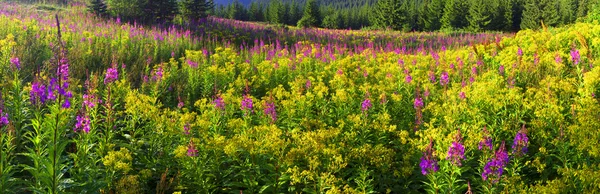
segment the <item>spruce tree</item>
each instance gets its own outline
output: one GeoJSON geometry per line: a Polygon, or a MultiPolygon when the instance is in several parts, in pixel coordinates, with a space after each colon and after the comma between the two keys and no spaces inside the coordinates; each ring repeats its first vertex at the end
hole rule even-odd
{"type": "Polygon", "coordinates": [[[487,8],[487,1],[483,0],[471,0],[467,18],[469,24],[468,28],[470,31],[477,32],[487,28],[487,27],[491,22],[491,17],[490,12],[487,8]]]}
{"type": "Polygon", "coordinates": [[[452,24],[456,17],[456,12],[459,11],[455,9],[455,0],[446,0],[444,6],[444,13],[441,19],[441,29],[446,30],[451,30],[455,27],[452,24]]]}
{"type": "Polygon", "coordinates": [[[438,30],[441,28],[441,20],[444,13],[444,4],[443,0],[432,0],[427,3],[425,12],[424,17],[424,26],[425,30],[429,31],[433,31],[438,30]]]}
{"type": "Polygon", "coordinates": [[[316,1],[314,0],[308,0],[304,9],[304,13],[303,16],[298,23],[299,28],[300,27],[316,27],[320,26],[321,22],[321,16],[319,7],[316,1]]]}
{"type": "Polygon", "coordinates": [[[177,5],[177,0],[144,0],[143,3],[145,19],[149,22],[170,22],[178,12],[177,5]]]}
{"type": "Polygon", "coordinates": [[[391,28],[395,30],[401,29],[403,24],[405,20],[405,14],[400,0],[380,0],[377,4],[375,8],[374,13],[371,18],[371,22],[376,26],[380,28],[391,28]]]}
{"type": "Polygon", "coordinates": [[[180,7],[181,15],[186,18],[190,21],[195,22],[193,21],[198,21],[199,19],[207,17],[207,11],[213,8],[214,4],[212,0],[180,0],[180,7]]]}
{"type": "Polygon", "coordinates": [[[560,16],[558,13],[558,2],[554,0],[528,0],[524,7],[525,7],[522,18],[521,27],[523,29],[537,29],[541,27],[541,21],[547,26],[554,26],[558,24],[560,20],[560,16]]]}
{"type": "Polygon", "coordinates": [[[91,0],[89,4],[88,5],[88,11],[98,16],[100,16],[102,17],[106,15],[107,7],[106,3],[102,0],[91,0]]]}

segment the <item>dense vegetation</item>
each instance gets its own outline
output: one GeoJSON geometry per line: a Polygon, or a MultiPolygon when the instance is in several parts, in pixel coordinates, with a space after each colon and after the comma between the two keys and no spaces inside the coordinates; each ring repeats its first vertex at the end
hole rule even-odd
{"type": "MultiPolygon", "coordinates": [[[[479,31],[489,30],[498,31],[516,31],[520,29],[540,29],[542,21],[546,26],[558,26],[573,23],[579,18],[585,17],[592,8],[598,4],[598,0],[468,0],[464,1],[454,0],[381,0],[377,1],[317,1],[320,6],[320,22],[317,26],[329,28],[344,29],[348,28],[357,29],[365,27],[386,28],[409,31],[435,31],[440,30],[449,31],[456,30],[479,31]]],[[[310,1],[292,1],[272,0],[267,2],[261,1],[253,2],[248,8],[235,1],[228,6],[218,6],[213,13],[217,16],[240,20],[261,21],[291,25],[296,25],[306,14],[301,14],[310,1]]]]}
{"type": "MultiPolygon", "coordinates": [[[[146,26],[88,14],[88,7],[77,4],[61,7],[0,3],[0,128],[0,193],[424,193],[518,193],[592,193],[600,191],[600,96],[600,27],[598,14],[590,14],[586,21],[560,28],[521,31],[515,34],[473,34],[407,33],[312,29],[273,29],[264,25],[210,17],[199,23],[189,22],[189,26],[146,26]]],[[[188,21],[204,17],[196,13],[187,17],[175,16],[188,21]]]]}

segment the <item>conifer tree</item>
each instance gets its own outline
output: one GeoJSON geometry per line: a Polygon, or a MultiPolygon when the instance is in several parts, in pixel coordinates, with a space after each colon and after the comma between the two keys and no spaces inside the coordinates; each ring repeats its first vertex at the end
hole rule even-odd
{"type": "Polygon", "coordinates": [[[554,0],[528,0],[524,7],[525,7],[522,18],[521,25],[521,29],[537,29],[541,27],[541,21],[547,26],[553,26],[559,23],[560,19],[558,12],[558,2],[554,0]]]}
{"type": "Polygon", "coordinates": [[[321,16],[319,7],[316,1],[314,0],[308,0],[304,9],[304,13],[303,16],[298,23],[299,28],[300,27],[313,27],[320,26],[321,22],[321,16]]]}
{"type": "Polygon", "coordinates": [[[391,28],[397,30],[401,29],[403,27],[401,26],[405,21],[405,14],[400,0],[380,0],[377,4],[375,8],[374,13],[372,16],[371,20],[374,25],[380,28],[391,28]]]}
{"type": "Polygon", "coordinates": [[[469,23],[468,29],[475,32],[480,31],[487,28],[487,26],[491,23],[491,19],[492,19],[489,11],[487,8],[487,1],[485,0],[471,0],[470,3],[470,7],[469,7],[467,19],[469,23]]]}
{"type": "Polygon", "coordinates": [[[88,11],[98,16],[105,16],[107,10],[107,6],[105,2],[102,0],[91,0],[89,4],[88,5],[88,11]]]}
{"type": "Polygon", "coordinates": [[[213,8],[214,4],[212,0],[181,0],[180,3],[180,7],[181,15],[191,21],[198,21],[199,19],[207,17],[207,11],[213,8]]]}

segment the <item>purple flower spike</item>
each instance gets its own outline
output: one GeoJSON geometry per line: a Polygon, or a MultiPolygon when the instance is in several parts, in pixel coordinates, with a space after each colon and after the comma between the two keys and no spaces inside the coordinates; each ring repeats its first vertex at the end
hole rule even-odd
{"type": "Polygon", "coordinates": [[[272,102],[267,102],[264,110],[264,114],[270,117],[271,119],[271,123],[275,123],[276,119],[277,121],[277,116],[275,104],[272,102]]]}
{"type": "Polygon", "coordinates": [[[85,116],[77,115],[76,120],[77,121],[75,125],[74,132],[77,132],[81,130],[85,132],[85,133],[89,133],[90,129],[90,119],[86,114],[85,116]]]}
{"type": "Polygon", "coordinates": [[[9,124],[8,115],[7,113],[3,113],[2,109],[0,109],[0,128],[4,126],[7,126],[9,124]]]}
{"type": "Polygon", "coordinates": [[[526,153],[528,150],[528,142],[529,144],[528,138],[526,134],[527,131],[524,124],[521,129],[521,130],[518,131],[513,142],[512,148],[513,152],[516,156],[520,156],[526,154],[526,153]]]}
{"type": "Polygon", "coordinates": [[[484,172],[483,170],[482,176],[483,180],[487,181],[489,179],[493,183],[497,183],[500,179],[503,173],[504,168],[505,168],[509,161],[509,158],[507,153],[505,150],[505,144],[503,141],[499,149],[495,152],[494,157],[493,157],[488,161],[484,167],[484,172]]]}
{"type": "Polygon", "coordinates": [[[571,58],[574,64],[574,65],[578,65],[580,61],[580,55],[579,50],[575,49],[572,49],[570,52],[571,58]]]}
{"type": "Polygon", "coordinates": [[[249,113],[253,113],[253,102],[251,98],[247,95],[245,95],[242,100],[241,103],[241,110],[244,111],[244,115],[247,115],[249,111],[249,113]]]}
{"type": "Polygon", "coordinates": [[[370,100],[370,98],[369,100],[368,98],[364,100],[361,105],[361,109],[363,113],[364,113],[369,110],[372,106],[372,104],[370,100]]]}
{"type": "Polygon", "coordinates": [[[415,109],[422,108],[424,105],[423,101],[421,97],[418,97],[414,99],[414,107],[415,109]]]}
{"type": "Polygon", "coordinates": [[[412,76],[409,74],[407,74],[405,78],[405,82],[407,83],[411,83],[412,79],[412,76]]]}
{"type": "Polygon", "coordinates": [[[523,51],[519,46],[517,53],[517,54],[520,58],[523,54],[523,51]]]}
{"type": "Polygon", "coordinates": [[[14,57],[16,58],[11,58],[10,60],[11,64],[13,64],[16,68],[16,69],[20,70],[21,68],[21,64],[19,58],[18,58],[14,57]]]}
{"type": "Polygon", "coordinates": [[[431,82],[431,83],[435,83],[436,82],[436,78],[435,73],[431,72],[429,72],[429,78],[431,82]]]}
{"type": "Polygon", "coordinates": [[[188,123],[187,122],[184,126],[184,133],[185,135],[189,135],[190,133],[190,124],[188,123]]]}
{"type": "Polygon", "coordinates": [[[462,164],[461,160],[465,160],[464,151],[464,147],[461,142],[462,138],[460,134],[460,129],[455,137],[455,140],[451,145],[448,150],[446,159],[450,161],[451,161],[451,163],[457,166],[461,166],[462,164]]]}
{"type": "Polygon", "coordinates": [[[449,82],[449,77],[447,72],[442,72],[440,78],[440,84],[443,86],[447,85],[449,82]]]}
{"type": "Polygon", "coordinates": [[[223,111],[225,110],[225,104],[223,98],[219,95],[214,99],[213,103],[216,109],[223,111]]]}
{"type": "Polygon", "coordinates": [[[463,100],[467,97],[466,96],[465,92],[460,92],[459,97],[461,97],[459,98],[463,100]]]}
{"type": "Polygon", "coordinates": [[[118,79],[118,72],[116,68],[108,68],[106,72],[105,78],[104,80],[104,84],[112,83],[118,79]]]}
{"type": "Polygon", "coordinates": [[[190,142],[188,146],[187,154],[189,157],[193,157],[197,156],[198,152],[197,154],[198,150],[196,150],[194,145],[192,141],[190,139],[190,142]]]}
{"type": "Polygon", "coordinates": [[[433,142],[434,141],[430,140],[430,143],[425,152],[423,152],[423,155],[420,160],[421,160],[420,165],[421,171],[423,175],[427,175],[427,174],[432,172],[436,172],[439,170],[439,166],[436,159],[434,158],[433,153],[434,152],[433,147],[433,142]]]}
{"type": "Polygon", "coordinates": [[[485,148],[487,148],[491,151],[493,150],[493,146],[492,139],[489,134],[486,127],[485,126],[483,132],[484,134],[483,139],[479,142],[478,149],[481,150],[485,148]]]}

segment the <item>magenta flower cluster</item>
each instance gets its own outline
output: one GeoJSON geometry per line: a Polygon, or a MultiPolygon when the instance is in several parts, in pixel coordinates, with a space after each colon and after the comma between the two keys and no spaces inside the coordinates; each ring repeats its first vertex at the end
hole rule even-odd
{"type": "Polygon", "coordinates": [[[434,158],[433,153],[433,141],[430,141],[430,143],[425,152],[423,152],[423,156],[420,159],[420,164],[421,172],[423,175],[427,175],[427,174],[432,172],[436,172],[439,170],[439,166],[437,160],[434,158]]]}
{"type": "Polygon", "coordinates": [[[275,104],[272,102],[267,102],[264,109],[264,114],[269,117],[271,118],[271,122],[274,123],[277,119],[277,115],[275,107],[275,104]]]}
{"type": "Polygon", "coordinates": [[[364,100],[361,105],[361,111],[364,113],[369,110],[372,106],[371,100],[367,98],[367,99],[364,100]]]}
{"type": "Polygon", "coordinates": [[[253,102],[249,95],[244,95],[244,96],[241,102],[241,110],[244,111],[245,111],[244,114],[245,116],[249,111],[249,113],[253,113],[253,102]]]}
{"type": "Polygon", "coordinates": [[[571,58],[574,64],[574,65],[578,65],[580,61],[580,55],[579,50],[575,49],[572,49],[570,52],[571,58]]]}
{"type": "Polygon", "coordinates": [[[464,145],[461,143],[462,139],[462,138],[459,131],[455,138],[455,139],[450,146],[448,150],[446,159],[450,161],[453,164],[457,166],[461,166],[462,162],[461,161],[465,159],[464,153],[465,151],[464,145]]]}
{"type": "Polygon", "coordinates": [[[447,85],[449,82],[449,77],[448,73],[444,71],[444,72],[441,73],[440,80],[440,84],[443,86],[447,85]]]}
{"type": "Polygon", "coordinates": [[[112,83],[113,82],[117,80],[118,80],[118,73],[117,68],[113,67],[112,68],[108,68],[106,71],[105,79],[104,80],[104,84],[112,83]]]}
{"type": "Polygon", "coordinates": [[[422,108],[424,106],[423,99],[420,97],[416,97],[414,100],[414,107],[415,109],[422,108]]]}
{"type": "Polygon", "coordinates": [[[528,150],[528,145],[529,141],[527,136],[525,126],[523,125],[522,129],[518,131],[514,139],[512,146],[513,154],[520,156],[526,154],[528,150]]]}
{"type": "Polygon", "coordinates": [[[0,128],[4,126],[7,126],[9,124],[8,115],[7,113],[3,113],[2,109],[0,109],[0,128]]]}
{"type": "Polygon", "coordinates": [[[216,109],[223,111],[225,110],[225,104],[223,98],[219,95],[218,94],[214,100],[213,99],[213,104],[216,109]]]}
{"type": "Polygon", "coordinates": [[[10,60],[11,64],[15,66],[16,69],[20,70],[21,68],[21,64],[19,58],[15,57],[16,58],[11,58],[10,60]]]}
{"type": "Polygon", "coordinates": [[[83,116],[77,115],[76,120],[76,124],[74,129],[74,132],[83,131],[86,133],[89,133],[90,129],[90,120],[89,116],[85,115],[83,116]]]}
{"type": "Polygon", "coordinates": [[[495,152],[493,157],[489,159],[489,160],[484,167],[484,172],[483,170],[482,176],[483,180],[491,180],[492,183],[497,183],[502,175],[505,168],[509,161],[509,158],[507,153],[505,150],[505,144],[503,141],[499,149],[495,152]]]}

